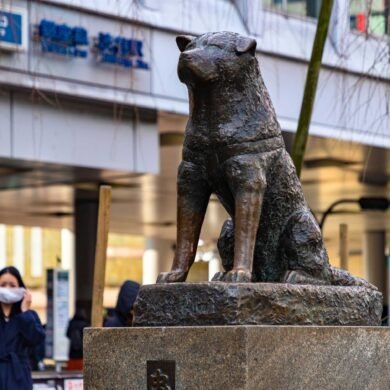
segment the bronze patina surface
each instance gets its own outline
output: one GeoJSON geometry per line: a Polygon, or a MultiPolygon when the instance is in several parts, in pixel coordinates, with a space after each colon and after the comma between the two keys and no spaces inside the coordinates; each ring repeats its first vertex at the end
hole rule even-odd
{"type": "Polygon", "coordinates": [[[381,325],[382,301],[382,294],[376,290],[360,286],[335,286],[301,285],[274,283],[257,283],[204,282],[198,283],[161,284],[142,286],[135,305],[134,326],[196,326],[219,325],[321,325],[344,326],[377,326],[381,325]]]}

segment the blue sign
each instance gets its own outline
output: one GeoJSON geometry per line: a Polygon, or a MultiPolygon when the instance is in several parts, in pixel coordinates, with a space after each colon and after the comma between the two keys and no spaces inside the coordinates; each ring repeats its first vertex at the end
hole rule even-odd
{"type": "MultiPolygon", "coordinates": [[[[50,20],[42,19],[38,27],[39,41],[43,52],[54,53],[59,55],[84,58],[88,57],[88,51],[79,47],[89,45],[88,33],[86,29],[81,27],[71,27],[66,24],[58,24],[50,20]]],[[[143,42],[140,40],[130,39],[120,36],[113,36],[108,33],[99,33],[98,37],[95,38],[93,48],[99,63],[103,63],[117,65],[126,68],[150,69],[149,64],[143,60],[143,42]]]]}
{"type": "Polygon", "coordinates": [[[70,27],[65,24],[56,24],[55,22],[43,19],[39,25],[39,35],[41,46],[43,52],[53,53],[66,56],[86,58],[88,54],[87,50],[80,49],[78,46],[84,46],[89,44],[87,30],[81,27],[70,27]]]}
{"type": "Polygon", "coordinates": [[[114,37],[110,34],[106,33],[99,33],[94,45],[98,60],[101,63],[113,64],[121,66],[125,68],[135,68],[148,70],[149,66],[143,59],[143,42],[139,40],[125,38],[120,36],[114,37]]]}
{"type": "Polygon", "coordinates": [[[12,46],[22,46],[22,14],[7,12],[0,10],[0,47],[2,42],[9,44],[12,46]]]}

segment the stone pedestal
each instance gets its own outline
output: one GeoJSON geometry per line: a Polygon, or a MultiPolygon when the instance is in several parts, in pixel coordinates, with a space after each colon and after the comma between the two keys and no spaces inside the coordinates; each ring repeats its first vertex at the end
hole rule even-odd
{"type": "Polygon", "coordinates": [[[84,343],[84,381],[86,390],[111,389],[135,390],[146,389],[236,390],[287,389],[291,390],[363,389],[381,390],[389,389],[390,377],[390,328],[370,327],[257,326],[210,326],[198,327],[108,328],[90,328],[85,330],[84,343]]]}
{"type": "Polygon", "coordinates": [[[241,283],[203,282],[199,283],[182,283],[149,285],[141,287],[135,306],[134,326],[192,326],[215,325],[335,325],[368,326],[380,325],[382,310],[382,294],[376,290],[360,286],[352,287],[334,286],[303,285],[264,283],[241,283]]]}

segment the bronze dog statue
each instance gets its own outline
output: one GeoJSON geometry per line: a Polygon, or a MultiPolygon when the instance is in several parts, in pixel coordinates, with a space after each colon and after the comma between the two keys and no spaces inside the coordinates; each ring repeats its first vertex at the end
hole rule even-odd
{"type": "Polygon", "coordinates": [[[256,40],[228,32],[206,33],[198,38],[179,36],[176,40],[181,53],[178,66],[179,79],[188,86],[190,106],[190,117],[186,128],[182,162],[178,170],[178,183],[177,246],[171,272],[159,274],[157,283],[184,282],[195,257],[200,232],[210,195],[214,192],[231,217],[223,226],[218,246],[225,272],[217,274],[213,279],[230,282],[279,282],[321,284],[370,285],[362,279],[355,278],[347,272],[331,267],[318,225],[307,205],[292,161],[285,148],[280,127],[268,93],[263,82],[255,54],[256,40]]]}

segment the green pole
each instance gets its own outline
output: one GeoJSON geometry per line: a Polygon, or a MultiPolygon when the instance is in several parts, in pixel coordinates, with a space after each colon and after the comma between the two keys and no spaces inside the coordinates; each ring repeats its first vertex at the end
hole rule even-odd
{"type": "Polygon", "coordinates": [[[316,32],[306,78],[304,93],[298,123],[297,131],[294,140],[292,156],[297,172],[299,178],[300,177],[307,141],[309,129],[315,98],[319,75],[322,60],[323,52],[326,40],[333,4],[333,0],[323,0],[322,3],[318,20],[316,32]]]}

